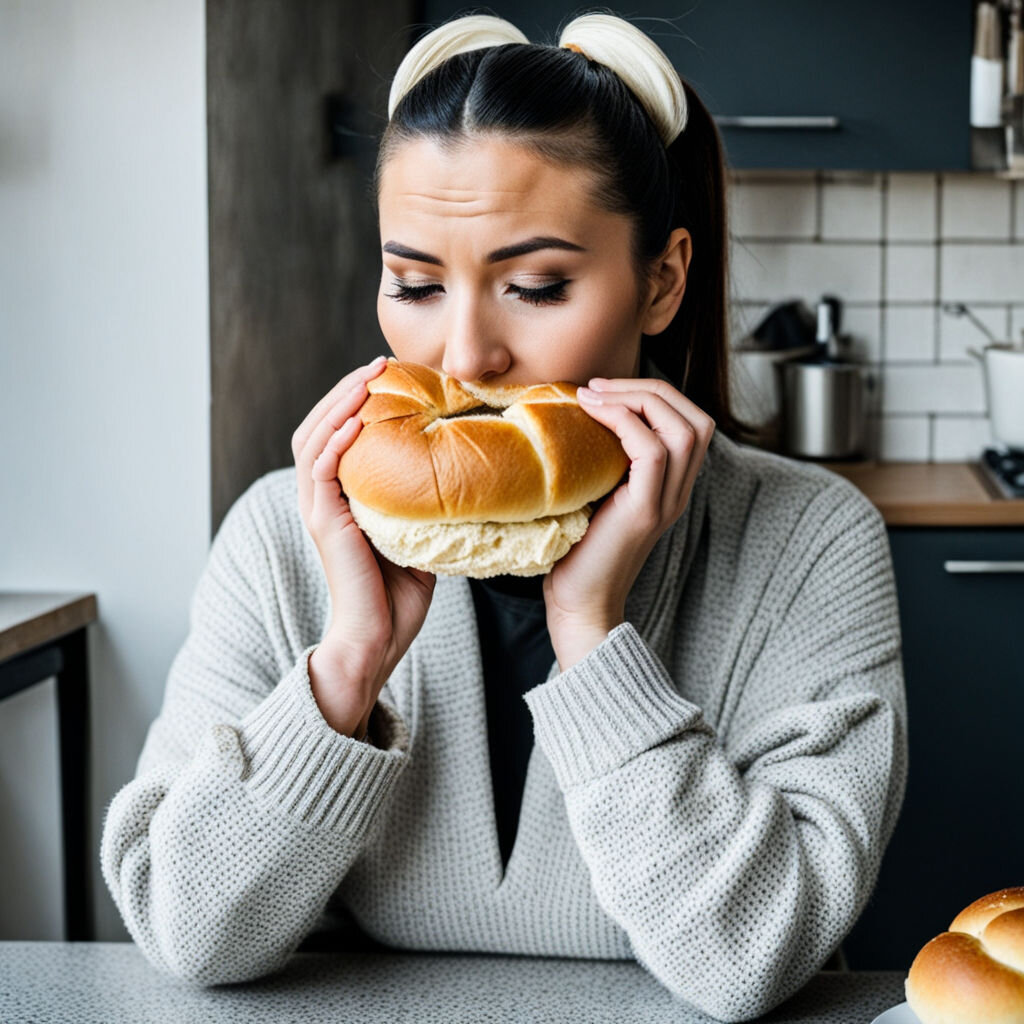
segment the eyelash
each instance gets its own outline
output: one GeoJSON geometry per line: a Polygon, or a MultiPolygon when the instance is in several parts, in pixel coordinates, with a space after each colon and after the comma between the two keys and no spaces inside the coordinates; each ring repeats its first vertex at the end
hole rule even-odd
{"type": "MultiPolygon", "coordinates": [[[[567,297],[565,293],[566,286],[570,283],[567,278],[536,289],[528,289],[513,284],[508,287],[525,302],[538,306],[558,303],[565,301],[567,297]]],[[[394,285],[396,292],[388,293],[386,297],[405,302],[416,302],[421,301],[443,290],[441,285],[437,284],[410,286],[395,280],[394,285]]]]}

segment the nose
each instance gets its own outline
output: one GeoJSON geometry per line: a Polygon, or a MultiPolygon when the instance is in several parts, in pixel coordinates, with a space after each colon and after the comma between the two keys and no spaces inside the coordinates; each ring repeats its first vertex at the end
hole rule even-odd
{"type": "Polygon", "coordinates": [[[444,352],[441,368],[450,376],[463,381],[481,380],[505,373],[511,365],[511,353],[504,339],[502,327],[496,315],[477,296],[463,295],[449,306],[450,314],[445,325],[444,352]]]}

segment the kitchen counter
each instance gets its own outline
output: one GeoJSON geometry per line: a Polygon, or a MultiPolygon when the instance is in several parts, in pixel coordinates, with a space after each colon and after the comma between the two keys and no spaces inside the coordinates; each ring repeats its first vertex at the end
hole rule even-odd
{"type": "Polygon", "coordinates": [[[862,490],[880,510],[887,524],[894,526],[1024,526],[1024,499],[1004,498],[985,477],[980,467],[973,463],[863,462],[825,462],[820,464],[848,479],[862,490]]]}
{"type": "MultiPolygon", "coordinates": [[[[365,1024],[492,1022],[647,1024],[704,1024],[712,1020],[676,999],[639,965],[632,962],[454,954],[409,954],[297,953],[277,975],[242,984],[205,989],[165,975],[152,967],[132,943],[0,942],[0,1019],[7,1024],[111,1024],[200,1020],[210,1024],[274,1022],[278,1024],[355,1021],[365,1024]]],[[[885,1009],[904,1001],[902,972],[822,972],[784,1005],[759,1020],[785,1024],[867,1024],[885,1009]]]]}

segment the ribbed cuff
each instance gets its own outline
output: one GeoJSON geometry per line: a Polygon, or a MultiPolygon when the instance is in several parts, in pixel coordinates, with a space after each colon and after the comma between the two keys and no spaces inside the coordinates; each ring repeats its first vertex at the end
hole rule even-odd
{"type": "Polygon", "coordinates": [[[563,791],[611,771],[641,753],[703,721],[701,708],[679,696],[665,667],[629,622],[616,627],[598,647],[567,671],[525,693],[524,697],[532,713],[536,740],[551,763],[559,786],[563,791]]]}
{"type": "Polygon", "coordinates": [[[244,783],[264,799],[272,801],[312,826],[341,830],[361,839],[381,802],[387,797],[407,759],[410,734],[397,712],[378,700],[371,714],[367,739],[383,745],[384,749],[339,734],[326,723],[312,694],[308,672],[308,658],[317,645],[307,648],[293,668],[266,698],[243,718],[237,731],[250,770],[244,783]]]}

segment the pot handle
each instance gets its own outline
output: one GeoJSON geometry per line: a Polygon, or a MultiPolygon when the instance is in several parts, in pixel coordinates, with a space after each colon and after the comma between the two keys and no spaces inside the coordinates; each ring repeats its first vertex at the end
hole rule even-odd
{"type": "Polygon", "coordinates": [[[989,393],[988,370],[984,355],[973,347],[968,347],[966,352],[981,363],[983,374],[985,389],[985,415],[990,418],[991,415],[989,393]]]}

